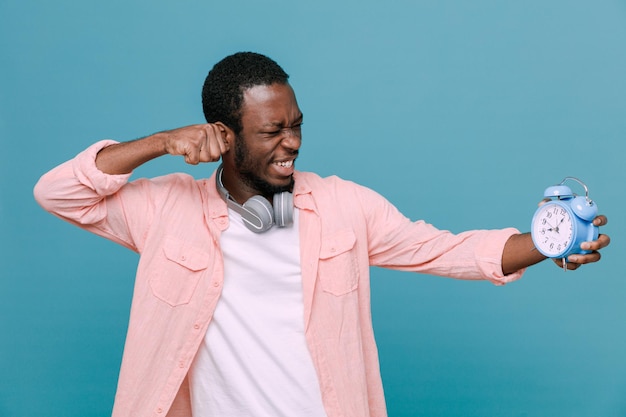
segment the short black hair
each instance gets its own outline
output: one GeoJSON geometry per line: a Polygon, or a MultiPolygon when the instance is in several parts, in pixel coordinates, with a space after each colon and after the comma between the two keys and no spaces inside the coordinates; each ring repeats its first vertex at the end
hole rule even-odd
{"type": "Polygon", "coordinates": [[[239,52],[225,58],[216,64],[208,74],[205,80],[202,91],[202,102],[205,119],[209,123],[222,122],[230,128],[238,135],[242,131],[241,116],[241,109],[244,93],[247,89],[261,85],[270,85],[275,83],[287,84],[289,76],[275,61],[266,56],[252,52],[239,52]]]}

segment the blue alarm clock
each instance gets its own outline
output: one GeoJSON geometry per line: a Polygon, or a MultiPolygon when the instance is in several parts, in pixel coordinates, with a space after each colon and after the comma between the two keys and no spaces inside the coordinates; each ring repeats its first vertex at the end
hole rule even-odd
{"type": "Polygon", "coordinates": [[[532,240],[537,250],[547,257],[552,258],[563,258],[564,262],[570,254],[585,254],[590,252],[581,249],[580,244],[586,241],[592,241],[598,238],[599,228],[592,223],[598,212],[597,205],[590,199],[587,186],[577,178],[567,176],[561,183],[547,188],[544,193],[544,203],[538,208],[533,217],[531,227],[532,240]],[[563,183],[569,180],[576,181],[585,188],[585,196],[579,196],[573,193],[571,189],[563,183]]]}

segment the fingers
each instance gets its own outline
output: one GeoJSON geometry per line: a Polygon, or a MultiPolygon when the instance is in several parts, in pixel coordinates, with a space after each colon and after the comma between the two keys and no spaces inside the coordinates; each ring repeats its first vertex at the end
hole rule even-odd
{"type": "Polygon", "coordinates": [[[603,226],[607,224],[608,222],[608,220],[606,216],[604,215],[600,215],[596,217],[595,217],[593,221],[593,224],[596,226],[603,226]]]}
{"type": "Polygon", "coordinates": [[[548,202],[552,201],[552,199],[550,198],[546,198],[542,199],[538,204],[538,207],[540,207],[548,202]]]}
{"type": "Polygon", "coordinates": [[[600,234],[597,240],[589,242],[583,242],[581,245],[581,249],[588,251],[591,251],[591,253],[585,254],[575,254],[568,257],[567,261],[574,264],[579,265],[597,262],[601,259],[601,255],[599,250],[609,245],[610,243],[610,237],[604,234],[600,234]]]}
{"type": "MultiPolygon", "coordinates": [[[[565,263],[565,268],[568,270],[574,270],[578,269],[581,265],[581,264],[570,262],[569,259],[565,263]]],[[[561,258],[554,258],[553,261],[558,267],[562,269],[564,268],[563,263],[563,259],[561,258]]]]}
{"type": "Polygon", "coordinates": [[[209,162],[218,161],[228,148],[223,137],[223,133],[219,126],[212,124],[207,124],[205,130],[205,137],[200,147],[199,158],[199,162],[209,162]]]}
{"type": "Polygon", "coordinates": [[[600,252],[591,252],[593,253],[582,255],[583,254],[570,255],[566,261],[575,265],[581,266],[580,265],[592,263],[597,262],[602,258],[600,252]]]}
{"type": "MultiPolygon", "coordinates": [[[[568,269],[577,269],[580,265],[598,262],[601,258],[600,250],[610,244],[610,237],[605,234],[600,234],[596,240],[588,242],[583,242],[580,246],[582,250],[589,251],[591,252],[587,254],[578,254],[570,255],[567,260],[568,265],[568,269]]],[[[593,219],[593,224],[598,227],[606,225],[608,221],[607,217],[604,215],[600,215],[593,219]]],[[[559,265],[558,264],[557,260],[554,261],[559,265]]]]}
{"type": "Polygon", "coordinates": [[[200,153],[201,155],[200,145],[198,144],[187,143],[184,147],[184,150],[182,154],[187,164],[196,165],[201,161],[200,153]]]}
{"type": "MultiPolygon", "coordinates": [[[[605,234],[599,234],[598,238],[593,241],[581,243],[580,248],[585,251],[590,251],[590,253],[584,254],[573,254],[568,257],[565,267],[570,270],[578,269],[581,265],[598,262],[602,257],[599,251],[609,245],[611,240],[609,236],[605,234]]],[[[599,215],[593,219],[593,224],[598,227],[606,225],[609,221],[605,215],[599,215]]],[[[553,259],[556,265],[563,268],[563,259],[553,259]]]]}
{"type": "Polygon", "coordinates": [[[600,234],[597,240],[589,242],[585,242],[581,243],[581,249],[586,250],[596,251],[601,249],[609,245],[610,243],[610,238],[609,236],[604,234],[600,234]]]}
{"type": "Polygon", "coordinates": [[[204,124],[200,125],[192,125],[166,132],[167,136],[166,149],[169,154],[174,155],[182,155],[187,163],[193,165],[203,162],[212,162],[220,160],[221,156],[228,151],[229,148],[225,139],[226,133],[225,129],[217,124],[204,124]]]}

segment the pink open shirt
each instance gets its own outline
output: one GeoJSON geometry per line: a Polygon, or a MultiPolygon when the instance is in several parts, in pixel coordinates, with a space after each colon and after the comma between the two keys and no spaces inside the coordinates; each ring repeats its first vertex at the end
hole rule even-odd
{"type": "MultiPolygon", "coordinates": [[[[44,175],[35,187],[35,198],[45,209],[78,226],[123,245],[140,254],[127,336],[113,413],[113,417],[190,416],[189,393],[186,375],[206,331],[219,298],[223,282],[223,260],[219,245],[220,233],[228,227],[228,209],[216,190],[214,176],[199,181],[185,174],[174,174],[149,180],[144,179],[128,182],[130,175],[106,175],[95,167],[96,152],[115,141],[101,141],[44,175]]],[[[473,231],[457,234],[439,230],[422,221],[412,222],[381,196],[369,189],[335,177],[321,178],[313,173],[295,172],[294,204],[300,211],[301,264],[306,338],[318,376],[327,417],[347,417],[386,416],[386,409],[370,313],[369,266],[376,266],[467,279],[485,279],[500,285],[520,277],[523,271],[503,277],[501,266],[502,251],[506,240],[518,230],[473,231]]]]}

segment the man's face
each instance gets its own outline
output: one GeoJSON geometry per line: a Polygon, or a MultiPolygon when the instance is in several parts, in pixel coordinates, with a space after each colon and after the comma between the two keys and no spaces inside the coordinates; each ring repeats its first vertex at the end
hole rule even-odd
{"type": "Polygon", "coordinates": [[[252,193],[271,197],[274,193],[291,190],[293,182],[294,163],[301,144],[301,127],[303,116],[297,104],[294,92],[288,84],[274,84],[267,86],[255,86],[245,91],[241,118],[242,130],[235,140],[235,167],[242,185],[252,193]]]}

